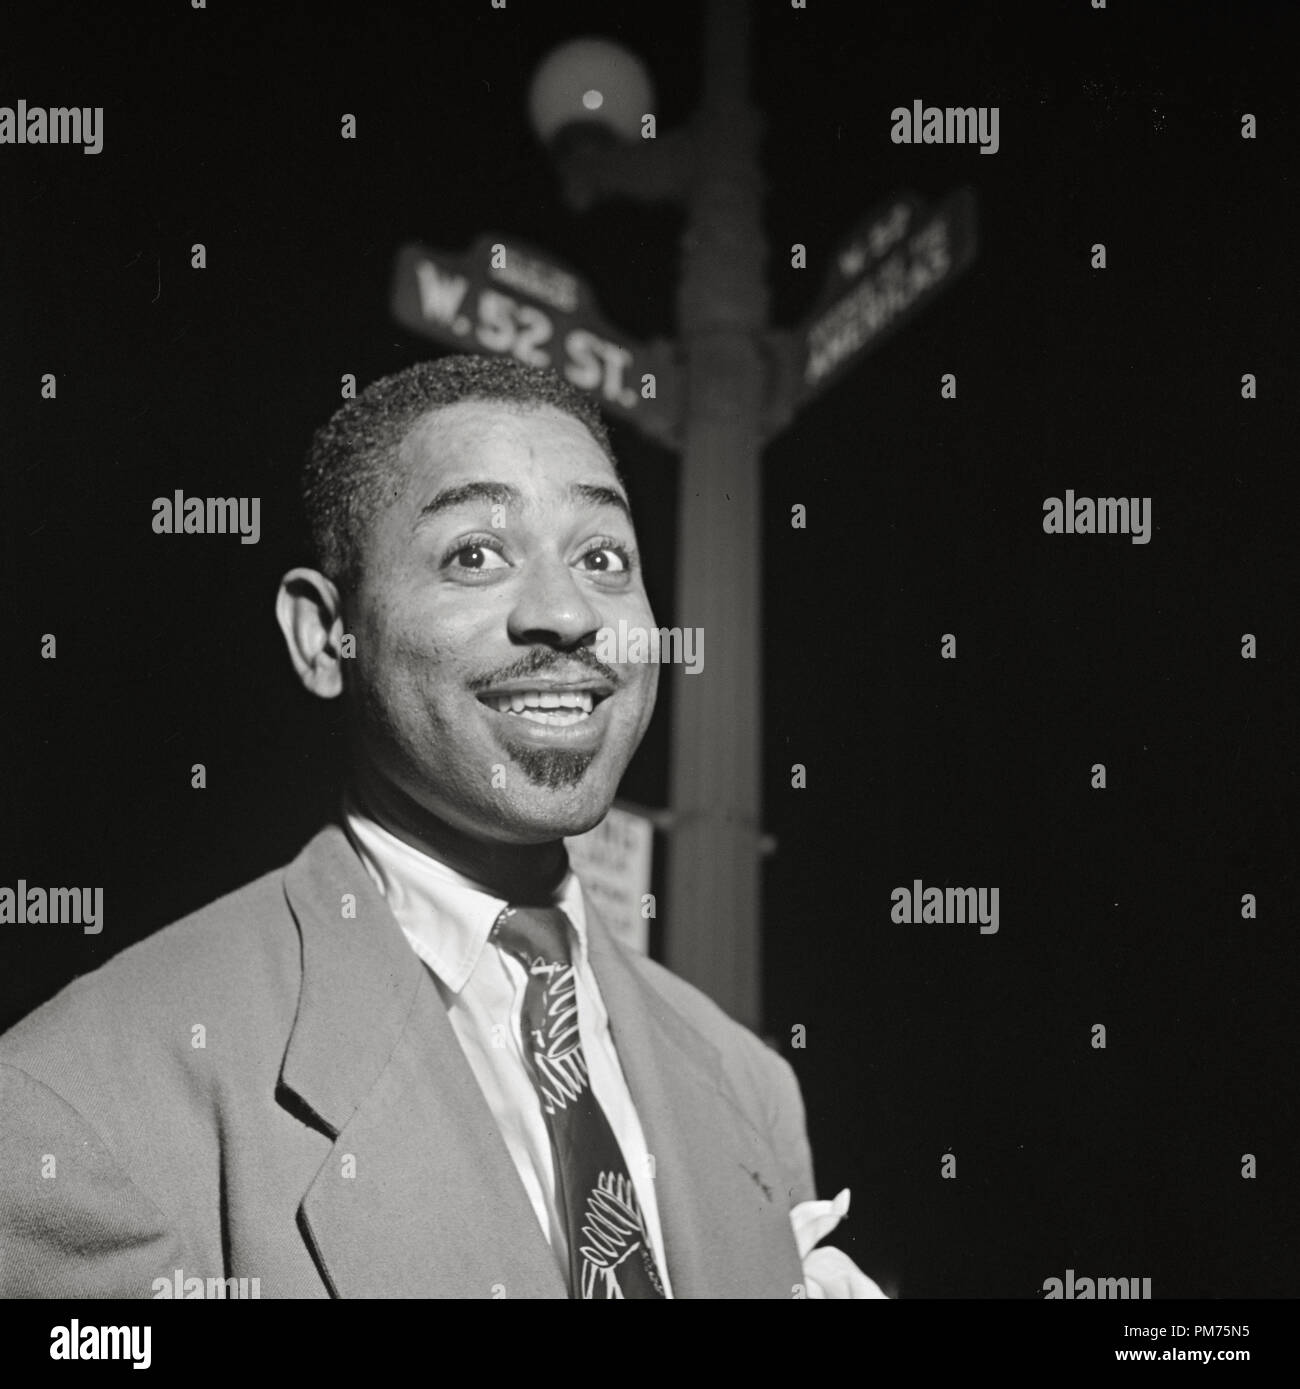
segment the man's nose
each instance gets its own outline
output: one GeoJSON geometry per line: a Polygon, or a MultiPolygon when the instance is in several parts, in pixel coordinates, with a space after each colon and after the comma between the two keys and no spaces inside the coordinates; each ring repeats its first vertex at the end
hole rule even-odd
{"type": "Polygon", "coordinates": [[[601,617],[583,588],[579,577],[569,565],[559,560],[540,562],[527,574],[518,599],[510,614],[509,629],[511,637],[522,643],[544,643],[555,646],[571,647],[594,635],[601,625],[601,617]]]}

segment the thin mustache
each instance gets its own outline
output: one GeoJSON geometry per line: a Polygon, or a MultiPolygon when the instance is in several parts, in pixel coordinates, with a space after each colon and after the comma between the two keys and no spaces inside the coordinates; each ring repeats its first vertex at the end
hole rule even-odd
{"type": "Polygon", "coordinates": [[[583,674],[594,673],[616,686],[622,683],[620,676],[586,648],[580,648],[562,657],[538,653],[505,669],[470,682],[469,687],[472,691],[487,689],[502,684],[535,676],[559,673],[566,675],[573,674],[574,663],[584,668],[583,674]]]}

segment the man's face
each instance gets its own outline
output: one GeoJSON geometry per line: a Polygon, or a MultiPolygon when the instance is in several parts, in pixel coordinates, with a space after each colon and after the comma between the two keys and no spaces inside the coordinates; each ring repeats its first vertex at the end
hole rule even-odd
{"type": "Polygon", "coordinates": [[[631,524],[614,468],[582,424],[552,407],[521,408],[472,400],[437,410],[412,428],[399,451],[391,496],[363,540],[362,579],[346,605],[347,629],[356,635],[356,658],[345,663],[345,680],[365,760],[423,807],[472,836],[521,844],[544,842],[588,829],[603,817],[653,712],[659,670],[655,664],[604,665],[593,654],[595,635],[604,626],[653,626],[631,524]]]}

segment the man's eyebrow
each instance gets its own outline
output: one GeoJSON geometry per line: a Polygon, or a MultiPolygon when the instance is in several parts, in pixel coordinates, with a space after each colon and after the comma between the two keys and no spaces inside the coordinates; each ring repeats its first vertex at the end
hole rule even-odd
{"type": "Polygon", "coordinates": [[[622,512],[627,519],[631,520],[630,509],[626,499],[618,489],[602,485],[576,483],[571,486],[570,495],[591,505],[612,507],[622,512]]]}
{"type": "MultiPolygon", "coordinates": [[[[498,482],[474,481],[447,487],[439,492],[421,508],[417,522],[455,507],[477,503],[511,507],[521,504],[522,495],[518,489],[508,484],[498,482]]],[[[603,484],[575,483],[570,486],[569,493],[574,500],[593,506],[612,507],[620,511],[630,522],[630,509],[626,499],[618,489],[603,484]]]]}
{"type": "Polygon", "coordinates": [[[418,519],[423,519],[452,508],[473,503],[485,503],[502,506],[511,506],[519,503],[521,494],[513,486],[496,482],[468,482],[443,489],[421,508],[418,519]]]}

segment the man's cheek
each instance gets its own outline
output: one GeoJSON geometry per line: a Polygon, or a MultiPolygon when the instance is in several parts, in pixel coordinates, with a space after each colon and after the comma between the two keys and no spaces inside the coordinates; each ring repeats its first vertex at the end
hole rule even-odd
{"type": "Polygon", "coordinates": [[[660,668],[657,664],[649,668],[643,726],[647,724],[655,708],[661,675],[660,668]]]}
{"type": "Polygon", "coordinates": [[[392,636],[381,616],[369,607],[361,611],[344,615],[345,678],[351,678],[354,684],[372,688],[382,683],[383,674],[391,662],[392,636]]]}

